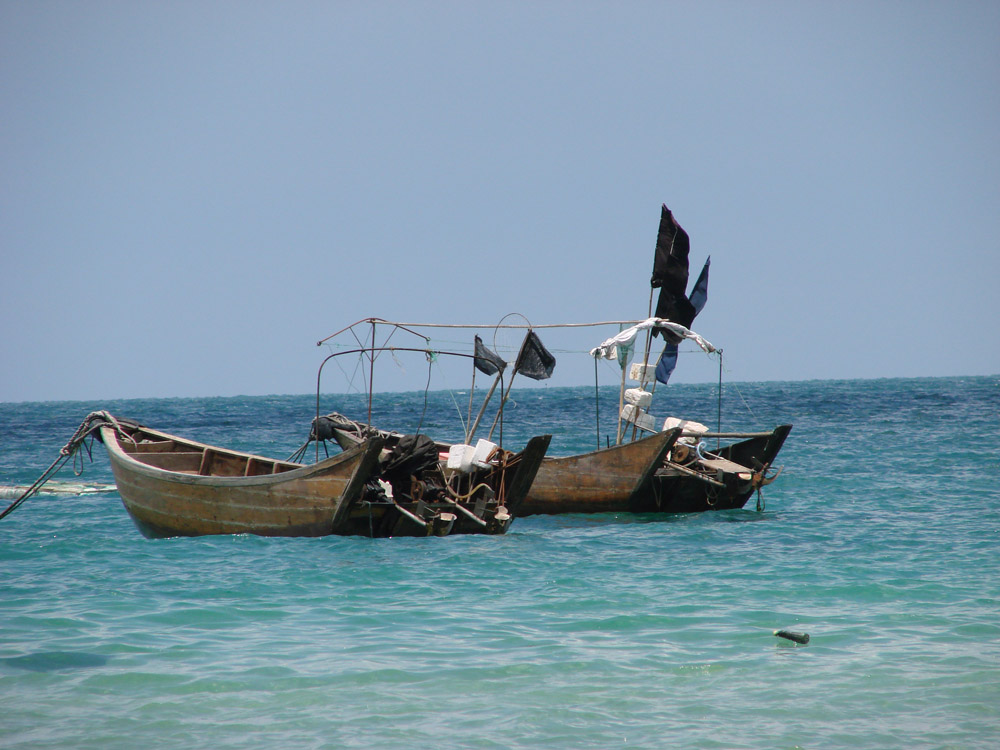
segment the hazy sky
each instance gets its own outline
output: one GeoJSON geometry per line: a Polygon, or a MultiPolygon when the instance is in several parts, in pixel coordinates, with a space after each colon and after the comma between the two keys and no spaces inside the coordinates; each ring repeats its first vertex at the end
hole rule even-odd
{"type": "MultiPolygon", "coordinates": [[[[494,322],[514,311],[537,323],[644,318],[660,205],[666,202],[691,236],[692,277],[711,254],[709,302],[693,327],[724,350],[728,381],[1000,374],[1000,3],[990,2],[105,2],[0,1],[0,402],[312,392],[323,349],[315,341],[368,315],[408,321],[494,322]]],[[[590,384],[594,366],[543,334],[559,359],[552,385],[590,384]]],[[[680,359],[676,381],[713,380],[716,364],[696,354],[680,359]]],[[[406,391],[423,388],[426,372],[418,362],[405,375],[393,365],[384,383],[406,391]]],[[[615,331],[584,336],[582,350],[615,331]]]]}

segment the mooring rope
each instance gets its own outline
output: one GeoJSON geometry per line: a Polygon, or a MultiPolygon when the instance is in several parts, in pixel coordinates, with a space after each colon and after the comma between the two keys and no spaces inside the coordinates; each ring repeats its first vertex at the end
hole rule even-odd
{"type": "Polygon", "coordinates": [[[76,455],[86,438],[104,426],[111,426],[118,436],[134,442],[130,435],[124,431],[118,421],[108,411],[97,411],[89,414],[66,444],[60,449],[59,456],[27,490],[4,510],[0,514],[0,521],[12,512],[31,496],[37,493],[46,482],[59,471],[68,460],[76,455]]]}

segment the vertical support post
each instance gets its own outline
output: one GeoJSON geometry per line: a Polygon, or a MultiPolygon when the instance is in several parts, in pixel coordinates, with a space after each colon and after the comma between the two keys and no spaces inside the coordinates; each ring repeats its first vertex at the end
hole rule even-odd
{"type": "MultiPolygon", "coordinates": [[[[718,349],[719,359],[718,395],[717,433],[722,433],[721,424],[722,389],[723,361],[723,349],[718,349]]],[[[721,438],[717,438],[717,451],[721,446],[721,438]]]]}
{"type": "Polygon", "coordinates": [[[371,350],[369,356],[369,378],[368,411],[367,416],[368,422],[368,426],[371,427],[371,423],[373,388],[373,367],[375,352],[376,322],[372,319],[371,324],[372,328],[371,333],[371,350]]]}
{"type": "Polygon", "coordinates": [[[468,410],[468,414],[466,423],[467,427],[466,438],[466,443],[468,443],[470,433],[472,429],[472,412],[475,387],[476,373],[476,361],[473,357],[472,376],[472,380],[470,390],[468,410]]]}
{"type": "Polygon", "coordinates": [[[624,406],[624,396],[626,375],[625,372],[625,367],[623,364],[622,368],[619,403],[618,420],[618,425],[616,437],[616,445],[620,445],[622,440],[622,420],[621,413],[624,406]]]}
{"type": "Polygon", "coordinates": [[[600,450],[600,428],[599,405],[599,390],[598,367],[598,359],[595,355],[594,359],[595,367],[595,403],[596,425],[596,429],[597,449],[600,450]]]}
{"type": "Polygon", "coordinates": [[[501,393],[503,393],[503,386],[502,379],[503,371],[498,371],[493,383],[481,406],[475,421],[470,427],[465,439],[466,444],[470,444],[488,404],[491,399],[497,385],[500,384],[501,388],[501,393]]]}

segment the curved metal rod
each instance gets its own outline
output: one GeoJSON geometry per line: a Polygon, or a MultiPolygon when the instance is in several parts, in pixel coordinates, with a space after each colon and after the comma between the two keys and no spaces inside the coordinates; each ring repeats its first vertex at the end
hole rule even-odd
{"type": "MultiPolygon", "coordinates": [[[[316,420],[320,415],[321,378],[323,369],[330,360],[336,357],[351,354],[382,352],[386,351],[393,352],[415,352],[427,355],[447,355],[475,359],[477,355],[466,353],[431,349],[427,348],[397,347],[385,347],[365,347],[335,352],[327,356],[320,365],[317,374],[316,403],[316,420]]],[[[369,379],[369,397],[373,389],[373,384],[369,379]]],[[[317,461],[318,459],[318,441],[317,443],[317,461]]]]}

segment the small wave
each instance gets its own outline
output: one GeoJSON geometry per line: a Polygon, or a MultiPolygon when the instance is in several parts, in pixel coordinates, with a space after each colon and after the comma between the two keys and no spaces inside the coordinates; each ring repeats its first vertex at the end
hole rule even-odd
{"type": "MultiPolygon", "coordinates": [[[[116,485],[104,483],[56,482],[50,481],[41,487],[37,494],[62,495],[73,495],[96,494],[116,491],[116,485]]],[[[29,489],[29,485],[0,485],[0,499],[13,499],[21,496],[29,489]]]]}

